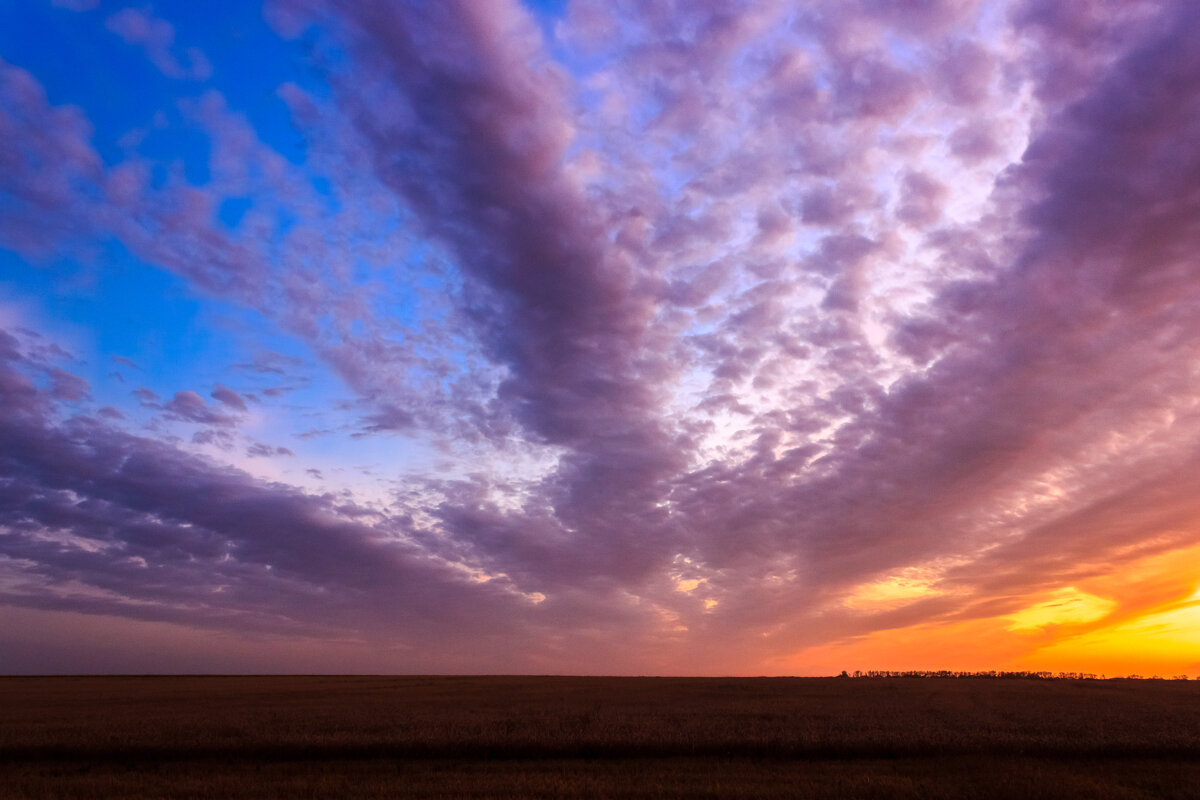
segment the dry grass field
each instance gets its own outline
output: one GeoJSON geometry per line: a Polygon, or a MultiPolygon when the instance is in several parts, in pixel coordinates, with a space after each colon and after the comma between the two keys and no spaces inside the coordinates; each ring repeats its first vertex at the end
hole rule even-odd
{"type": "Polygon", "coordinates": [[[1119,681],[871,678],[719,679],[516,677],[0,677],[0,798],[216,798],[303,797],[620,798],[793,797],[950,798],[1200,798],[1200,681],[1119,681]]]}

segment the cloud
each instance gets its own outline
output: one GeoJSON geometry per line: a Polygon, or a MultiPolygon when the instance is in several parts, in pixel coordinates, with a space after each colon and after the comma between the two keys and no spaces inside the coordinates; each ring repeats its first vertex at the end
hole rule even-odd
{"type": "Polygon", "coordinates": [[[160,399],[158,394],[152,390],[144,386],[130,392],[136,398],[143,407],[156,408],[160,407],[160,399]]]}
{"type": "Polygon", "coordinates": [[[92,204],[86,195],[87,190],[96,186],[102,172],[101,160],[90,145],[91,125],[82,110],[72,106],[51,107],[40,83],[26,71],[0,60],[0,134],[7,143],[0,157],[0,198],[5,213],[0,216],[0,239],[6,246],[35,261],[42,261],[63,251],[80,247],[97,228],[92,204]]]}
{"type": "Polygon", "coordinates": [[[303,360],[295,357],[273,351],[261,351],[252,361],[233,365],[234,369],[262,375],[273,375],[282,377],[304,365],[303,360]]]}
{"type": "MultiPolygon", "coordinates": [[[[317,3],[287,5],[292,33],[305,13],[340,32],[362,71],[338,86],[338,99],[367,141],[375,170],[464,267],[475,334],[507,374],[496,395],[532,440],[559,448],[556,468],[534,490],[547,512],[502,510],[487,499],[500,489],[445,485],[439,516],[465,553],[542,590],[601,574],[637,592],[679,552],[713,572],[707,583],[727,594],[713,619],[800,631],[825,597],[886,571],[938,558],[972,560],[1000,530],[990,521],[1044,475],[1080,459],[1096,464],[1087,444],[1106,435],[1097,396],[1136,418],[1140,411],[1100,376],[1125,360],[1112,350],[1087,368],[1076,361],[1069,389],[1061,379],[1081,330],[1061,325],[1039,280],[1054,286],[1056,265],[1039,240],[1015,247],[987,238],[988,260],[949,217],[963,201],[926,143],[897,140],[889,130],[922,113],[918,100],[939,98],[952,154],[971,164],[989,164],[1005,155],[999,56],[969,36],[943,39],[978,12],[969,4],[939,4],[929,26],[906,26],[879,5],[803,20],[824,36],[825,61],[809,66],[763,60],[774,83],[735,73],[729,56],[771,27],[773,8],[741,18],[725,39],[694,35],[723,25],[718,14],[699,9],[674,19],[631,8],[597,28],[581,3],[559,32],[567,42],[584,23],[593,48],[611,53],[604,79],[615,88],[580,119],[569,109],[569,78],[547,61],[535,31],[513,6],[443,8],[393,14],[380,9],[342,14],[317,3]],[[947,261],[915,281],[929,301],[905,306],[878,293],[882,271],[924,241],[947,261]],[[627,99],[657,89],[640,151],[615,147],[605,125],[639,125],[627,99]],[[861,178],[882,147],[907,164],[892,189],[867,188],[861,178]],[[707,374],[694,414],[667,416],[670,386],[707,374]],[[897,62],[883,40],[894,29],[914,38],[925,72],[897,62]],[[605,175],[588,184],[567,153],[595,147],[605,175]],[[740,247],[737,207],[783,209],[753,215],[760,236],[740,247]],[[654,165],[676,164],[679,194],[653,194],[654,165]],[[795,258],[792,218],[814,228],[816,244],[795,258]],[[866,324],[892,326],[895,354],[868,340],[866,324]],[[724,410],[741,417],[731,442],[711,437],[724,410]],[[819,300],[804,319],[788,305],[814,293],[819,300]],[[780,125],[788,102],[804,108],[796,124],[780,125]],[[896,237],[900,223],[920,237],[908,243],[896,237]],[[914,357],[921,368],[905,372],[902,355],[914,357]],[[1072,408],[1079,428],[1062,428],[1072,408]],[[796,174],[794,189],[777,178],[796,174]]],[[[1036,235],[1031,213],[1053,218],[1058,206],[1030,173],[1040,149],[1060,135],[1056,117],[1045,115],[1023,164],[1006,174],[985,215],[981,236],[1036,235]]],[[[1116,190],[1072,196],[1060,206],[1076,216],[1116,190]]],[[[1034,43],[1032,80],[1046,87],[1053,61],[1034,43]]],[[[1128,171],[1130,159],[1091,151],[1089,160],[1128,171]]],[[[1035,528],[1053,510],[1036,504],[1019,525],[1035,528]]],[[[1050,40],[1055,24],[1015,15],[1050,40]]],[[[957,595],[922,612],[936,616],[962,602],[957,595]]],[[[1094,103],[1113,111],[1101,80],[1094,103]]],[[[1083,483],[1075,503],[1103,489],[1083,483]]],[[[1137,40],[1127,29],[1117,49],[1137,40]]]]}
{"type": "Polygon", "coordinates": [[[51,383],[51,393],[55,399],[69,401],[79,401],[88,397],[90,390],[88,382],[84,379],[60,369],[55,368],[48,371],[51,383]]]}
{"type": "Polygon", "coordinates": [[[258,442],[254,442],[246,449],[246,454],[251,457],[295,456],[294,452],[288,448],[284,447],[277,447],[258,442]]]}
{"type": "MultiPolygon", "coordinates": [[[[5,604],[44,609],[71,609],[151,620],[169,620],[246,630],[390,630],[398,636],[418,635],[428,624],[479,636],[476,611],[481,601],[498,609],[513,603],[500,588],[466,580],[448,566],[431,560],[405,542],[404,529],[391,520],[375,528],[341,517],[326,501],[279,485],[260,482],[235,469],[221,467],[166,444],[123,433],[82,416],[57,425],[45,415],[39,393],[14,371],[11,355],[0,367],[0,391],[7,411],[0,423],[0,527],[7,568],[17,565],[17,582],[6,589],[5,604]],[[92,588],[76,594],[70,586],[80,582],[92,588]],[[366,596],[377,609],[364,615],[366,596]]],[[[506,628],[502,613],[491,625],[506,628]]]]}
{"type": "Polygon", "coordinates": [[[108,29],[119,36],[127,43],[142,47],[150,61],[168,78],[179,79],[206,80],[212,76],[212,66],[202,51],[194,47],[183,48],[181,59],[175,46],[175,28],[170,23],[147,12],[130,7],[123,9],[108,17],[105,23],[108,29]]]}
{"type": "Polygon", "coordinates": [[[247,410],[247,406],[243,397],[222,384],[218,384],[211,394],[211,396],[226,405],[232,408],[243,412],[247,410]]]}
{"type": "Polygon", "coordinates": [[[172,400],[162,406],[167,418],[174,420],[221,426],[228,426],[237,424],[238,418],[232,415],[224,414],[214,410],[205,403],[204,399],[194,392],[186,390],[181,390],[176,392],[172,400]]]}
{"type": "Polygon", "coordinates": [[[931,226],[940,220],[942,213],[942,205],[948,195],[948,190],[943,184],[919,172],[910,172],[904,177],[902,201],[895,215],[899,220],[908,224],[922,228],[931,226]]]}

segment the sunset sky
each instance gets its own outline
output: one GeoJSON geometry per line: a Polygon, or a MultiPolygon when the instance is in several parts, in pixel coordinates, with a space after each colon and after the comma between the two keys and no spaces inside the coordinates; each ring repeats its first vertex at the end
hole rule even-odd
{"type": "Polygon", "coordinates": [[[845,669],[1004,669],[1200,676],[1200,2],[920,0],[677,0],[433,0],[429,2],[0,0],[0,672],[384,672],[827,675],[845,669]]]}

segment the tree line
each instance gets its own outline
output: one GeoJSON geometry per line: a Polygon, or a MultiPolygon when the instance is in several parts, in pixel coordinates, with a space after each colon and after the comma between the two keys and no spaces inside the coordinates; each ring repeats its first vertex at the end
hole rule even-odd
{"type": "MultiPolygon", "coordinates": [[[[856,670],[849,672],[844,670],[836,677],[851,678],[991,678],[1049,680],[1107,680],[1108,676],[1104,674],[1081,672],[1019,671],[1002,671],[998,670],[976,671],[933,670],[856,670]]],[[[1165,680],[1161,675],[1146,676],[1132,674],[1117,677],[1124,679],[1139,680],[1165,680]]],[[[1174,675],[1170,680],[1188,680],[1188,675],[1174,675]]]]}

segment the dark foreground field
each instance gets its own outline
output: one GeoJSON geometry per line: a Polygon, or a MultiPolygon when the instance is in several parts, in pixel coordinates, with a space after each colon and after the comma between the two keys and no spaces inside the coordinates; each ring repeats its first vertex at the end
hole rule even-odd
{"type": "Polygon", "coordinates": [[[971,679],[716,679],[459,677],[91,677],[87,678],[0,678],[0,798],[527,797],[698,798],[709,797],[1038,798],[1200,798],[1200,682],[971,679]]]}

